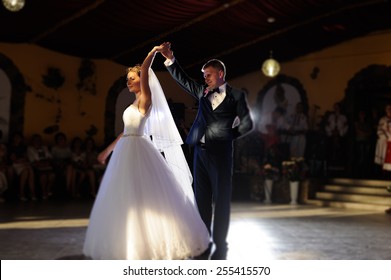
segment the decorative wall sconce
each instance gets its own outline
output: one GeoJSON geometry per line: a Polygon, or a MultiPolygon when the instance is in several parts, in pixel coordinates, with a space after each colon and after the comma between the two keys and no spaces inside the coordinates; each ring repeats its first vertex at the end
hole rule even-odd
{"type": "Polygon", "coordinates": [[[265,76],[270,77],[274,77],[279,74],[280,69],[280,65],[272,56],[272,50],[270,53],[270,58],[264,61],[262,65],[262,71],[265,76]]]}
{"type": "Polygon", "coordinates": [[[24,7],[25,3],[25,0],[2,0],[4,7],[10,11],[15,12],[19,11],[20,10],[24,7]]]}

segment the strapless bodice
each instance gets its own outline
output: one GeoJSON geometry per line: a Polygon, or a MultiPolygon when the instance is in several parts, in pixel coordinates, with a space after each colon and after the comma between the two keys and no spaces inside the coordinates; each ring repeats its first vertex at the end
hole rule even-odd
{"type": "Polygon", "coordinates": [[[136,106],[132,104],[124,111],[123,115],[124,129],[123,134],[126,135],[137,135],[142,136],[143,134],[147,118],[148,120],[149,110],[145,115],[141,114],[136,106]]]}

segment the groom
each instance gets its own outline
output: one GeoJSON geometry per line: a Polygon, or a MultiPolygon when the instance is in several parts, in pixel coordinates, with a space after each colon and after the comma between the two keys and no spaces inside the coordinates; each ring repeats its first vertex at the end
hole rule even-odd
{"type": "Polygon", "coordinates": [[[175,58],[170,43],[163,43],[162,55],[166,58],[165,64],[169,72],[180,86],[199,101],[198,113],[186,140],[187,144],[194,146],[194,163],[193,168],[195,196],[201,217],[206,225],[213,239],[215,250],[211,256],[212,242],[208,250],[197,258],[202,259],[210,259],[221,260],[226,259],[228,247],[226,240],[229,226],[232,185],[233,155],[233,140],[248,133],[253,126],[244,91],[230,87],[225,80],[226,69],[224,63],[214,58],[207,62],[202,68],[205,84],[200,84],[188,77],[175,58]]]}

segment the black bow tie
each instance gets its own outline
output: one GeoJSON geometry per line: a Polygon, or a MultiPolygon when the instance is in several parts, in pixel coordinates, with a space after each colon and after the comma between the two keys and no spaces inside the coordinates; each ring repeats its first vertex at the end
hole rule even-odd
{"type": "Polygon", "coordinates": [[[214,93],[214,92],[219,93],[220,93],[220,90],[218,86],[217,88],[215,88],[211,90],[208,91],[208,95],[214,93]]]}

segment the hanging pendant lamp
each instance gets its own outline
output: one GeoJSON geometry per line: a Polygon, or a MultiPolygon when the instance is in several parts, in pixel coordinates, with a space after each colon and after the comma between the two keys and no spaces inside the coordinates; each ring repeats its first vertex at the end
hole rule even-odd
{"type": "Polygon", "coordinates": [[[4,7],[8,10],[14,12],[20,11],[24,6],[25,4],[25,0],[2,0],[4,7]]]}
{"type": "Polygon", "coordinates": [[[270,53],[270,58],[264,61],[262,65],[262,71],[265,76],[270,77],[275,77],[280,71],[280,65],[272,56],[272,50],[270,53]]]}

